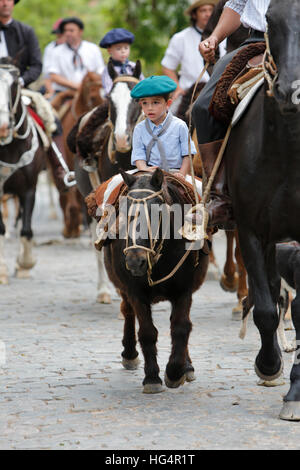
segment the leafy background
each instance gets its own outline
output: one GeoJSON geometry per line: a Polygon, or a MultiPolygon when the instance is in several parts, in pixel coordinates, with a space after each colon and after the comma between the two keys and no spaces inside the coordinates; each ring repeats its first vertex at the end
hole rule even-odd
{"type": "MultiPolygon", "coordinates": [[[[153,74],[161,72],[160,62],[163,56],[171,36],[188,25],[188,18],[183,14],[188,4],[188,0],[62,0],[21,0],[14,10],[14,18],[32,26],[37,34],[42,50],[53,38],[51,31],[53,23],[60,17],[73,16],[78,16],[85,22],[85,29],[84,38],[98,44],[100,40],[109,29],[117,27],[123,27],[132,31],[136,37],[132,50],[130,58],[134,60],[141,58],[145,75],[153,74]]],[[[104,59],[108,60],[106,51],[102,50],[104,59]]]]}

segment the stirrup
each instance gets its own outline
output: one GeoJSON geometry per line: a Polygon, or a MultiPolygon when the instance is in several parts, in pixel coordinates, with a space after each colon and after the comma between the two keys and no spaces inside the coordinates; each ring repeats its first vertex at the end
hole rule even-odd
{"type": "Polygon", "coordinates": [[[186,215],[183,227],[179,231],[180,235],[184,238],[190,241],[200,241],[200,249],[202,248],[206,239],[208,239],[207,230],[208,223],[209,219],[209,214],[204,204],[200,202],[191,208],[186,215]]]}

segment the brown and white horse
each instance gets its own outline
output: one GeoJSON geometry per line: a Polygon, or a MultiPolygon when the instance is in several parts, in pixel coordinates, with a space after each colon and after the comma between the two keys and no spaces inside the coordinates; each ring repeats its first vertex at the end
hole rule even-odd
{"type": "MultiPolygon", "coordinates": [[[[19,70],[7,59],[0,61],[0,192],[0,201],[4,194],[11,194],[18,197],[20,204],[20,210],[22,223],[20,249],[16,267],[18,277],[29,277],[29,270],[35,266],[35,260],[32,253],[32,242],[33,234],[31,226],[32,214],[35,201],[35,195],[38,176],[44,165],[45,152],[31,117],[22,101],[21,92],[21,86],[19,82],[19,70]]],[[[5,227],[0,210],[0,283],[8,284],[8,272],[4,257],[4,245],[5,227]]]]}
{"type": "MultiPolygon", "coordinates": [[[[65,158],[69,169],[74,171],[74,155],[70,150],[66,142],[67,137],[70,131],[76,123],[79,117],[103,103],[104,99],[101,76],[93,72],[88,72],[84,78],[78,92],[63,92],[55,97],[52,103],[53,107],[58,110],[61,106],[64,99],[69,98],[66,111],[61,119],[63,131],[63,144],[65,151],[65,158]]],[[[60,193],[60,202],[64,216],[64,225],[63,234],[65,238],[76,238],[80,236],[80,228],[83,206],[83,201],[77,187],[72,187],[65,193],[60,193]]]]}

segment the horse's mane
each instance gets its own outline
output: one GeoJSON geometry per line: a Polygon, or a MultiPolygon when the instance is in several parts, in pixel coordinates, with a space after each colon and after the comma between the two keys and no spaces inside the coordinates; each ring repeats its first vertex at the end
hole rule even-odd
{"type": "MultiPolygon", "coordinates": [[[[194,83],[186,92],[182,97],[181,102],[179,106],[177,113],[176,111],[176,116],[184,121],[188,124],[189,122],[189,116],[188,112],[191,104],[192,104],[191,101],[195,85],[194,83]]],[[[196,100],[199,94],[205,85],[205,83],[204,82],[200,82],[197,86],[195,92],[193,102],[196,100]]]]}

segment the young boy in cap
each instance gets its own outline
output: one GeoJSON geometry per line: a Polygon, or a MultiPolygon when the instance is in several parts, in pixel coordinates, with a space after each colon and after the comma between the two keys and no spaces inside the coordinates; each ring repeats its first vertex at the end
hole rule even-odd
{"type": "MultiPolygon", "coordinates": [[[[123,75],[132,75],[135,68],[135,63],[130,61],[129,62],[130,46],[133,42],[135,37],[131,32],[123,28],[116,28],[109,31],[102,39],[99,44],[101,48],[106,48],[110,56],[110,58],[117,73],[123,75]]],[[[111,90],[113,83],[106,66],[102,74],[102,84],[107,96],[111,90]]],[[[140,79],[145,78],[141,75],[140,79]]]]}
{"type": "MultiPolygon", "coordinates": [[[[176,90],[177,85],[172,79],[167,76],[152,76],[142,81],[135,86],[131,92],[131,96],[135,99],[138,99],[146,118],[135,127],[133,135],[133,145],[131,163],[136,166],[138,170],[147,171],[153,171],[155,168],[160,167],[167,171],[172,171],[177,177],[185,179],[190,170],[189,147],[189,133],[186,123],[172,114],[169,108],[172,103],[171,94],[176,90]]],[[[196,154],[196,149],[192,139],[190,142],[192,155],[196,154]]]]}
{"type": "MultiPolygon", "coordinates": [[[[139,101],[146,118],[136,125],[133,134],[131,164],[137,168],[126,172],[132,174],[141,171],[147,171],[151,172],[159,167],[192,184],[192,179],[189,173],[190,169],[189,148],[189,135],[188,128],[185,122],[178,118],[173,116],[169,108],[172,102],[171,95],[177,88],[177,84],[170,78],[166,76],[153,76],[139,82],[131,91],[131,96],[139,101]]],[[[107,202],[114,189],[123,181],[122,174],[117,174],[107,182],[107,187],[105,190],[101,207],[104,211],[107,202]]],[[[198,193],[202,194],[202,184],[200,180],[196,181],[198,193]]],[[[197,152],[193,142],[191,139],[191,154],[193,155],[197,152]]]]}

